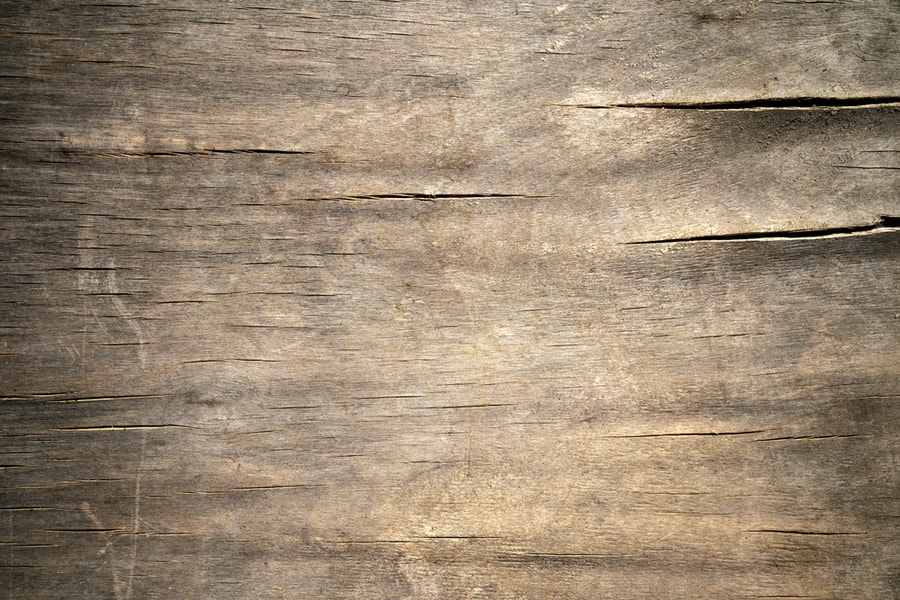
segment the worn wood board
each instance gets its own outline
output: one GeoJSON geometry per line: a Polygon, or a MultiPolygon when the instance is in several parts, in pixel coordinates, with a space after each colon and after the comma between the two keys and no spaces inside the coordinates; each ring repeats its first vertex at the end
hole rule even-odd
{"type": "Polygon", "coordinates": [[[0,3],[0,132],[2,211],[0,218],[0,592],[10,598],[747,598],[896,598],[900,592],[898,413],[900,387],[898,58],[900,6],[894,2],[690,2],[572,2],[0,3]]]}

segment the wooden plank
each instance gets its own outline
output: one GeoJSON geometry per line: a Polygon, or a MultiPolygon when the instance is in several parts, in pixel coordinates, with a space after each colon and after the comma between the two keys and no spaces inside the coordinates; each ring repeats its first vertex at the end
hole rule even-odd
{"type": "Polygon", "coordinates": [[[313,2],[291,10],[258,4],[165,3],[110,6],[56,2],[2,4],[2,207],[0,230],[0,590],[11,598],[516,598],[890,598],[900,593],[898,433],[899,253],[896,2],[704,2],[624,3],[313,2]]]}
{"type": "MultiPolygon", "coordinates": [[[[393,148],[389,142],[320,153],[286,154],[207,152],[186,155],[109,153],[74,149],[64,138],[54,143],[29,145],[8,151],[5,175],[20,218],[27,215],[51,218],[63,209],[53,201],[63,189],[66,201],[105,206],[104,210],[137,211],[156,206],[177,209],[206,206],[229,207],[234,219],[240,220],[248,204],[292,205],[304,200],[376,197],[501,196],[547,198],[557,210],[572,211],[580,227],[589,227],[599,244],[715,234],[838,227],[871,223],[881,215],[897,215],[896,175],[900,162],[897,144],[897,106],[836,110],[689,110],[556,108],[532,119],[533,132],[522,138],[490,136],[440,158],[393,148]]],[[[70,203],[65,217],[76,218],[84,210],[70,203]]]]}
{"type": "Polygon", "coordinates": [[[848,0],[840,3],[739,0],[724,2],[568,2],[350,2],[318,1],[287,8],[278,3],[219,3],[185,2],[90,4],[58,0],[38,4],[6,2],[0,65],[8,125],[3,139],[57,142],[62,130],[73,147],[95,150],[159,151],[228,148],[333,151],[336,147],[364,153],[376,140],[404,156],[413,153],[438,161],[448,154],[464,154],[481,137],[527,140],[542,107],[557,104],[687,103],[811,98],[828,105],[855,100],[896,101],[900,50],[897,33],[900,9],[893,0],[848,0]]]}
{"type": "Polygon", "coordinates": [[[74,208],[30,207],[59,215],[57,222],[33,217],[7,245],[5,301],[6,438],[5,505],[14,535],[15,588],[20,595],[71,594],[79,573],[93,568],[92,586],[105,582],[111,597],[164,595],[166,589],[193,589],[197,595],[277,597],[286,592],[321,597],[462,597],[475,587],[492,597],[565,597],[626,590],[631,597],[726,595],[884,596],[894,589],[896,517],[897,234],[892,230],[825,239],[624,245],[598,235],[618,223],[572,225],[582,204],[550,198],[389,198],[228,206],[223,201],[259,192],[253,179],[242,188],[219,177],[249,162],[264,181],[285,157],[225,156],[167,159],[163,170],[142,178],[148,161],[125,160],[99,195],[111,158],[53,167],[63,180],[69,168],[86,187],[63,195],[74,208]],[[123,203],[114,182],[129,181],[132,196],[123,203]]]}

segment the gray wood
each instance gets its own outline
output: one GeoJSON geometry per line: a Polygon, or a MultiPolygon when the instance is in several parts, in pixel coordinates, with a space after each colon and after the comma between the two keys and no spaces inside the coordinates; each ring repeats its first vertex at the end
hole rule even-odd
{"type": "Polygon", "coordinates": [[[293,6],[199,3],[96,5],[57,2],[0,4],[2,211],[0,219],[0,592],[11,598],[765,598],[896,598],[900,592],[898,409],[900,362],[897,32],[897,2],[692,2],[675,3],[316,2],[293,6]]]}

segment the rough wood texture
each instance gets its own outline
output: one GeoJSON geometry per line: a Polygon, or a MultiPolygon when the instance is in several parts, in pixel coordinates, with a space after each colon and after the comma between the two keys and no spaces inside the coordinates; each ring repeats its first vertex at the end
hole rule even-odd
{"type": "Polygon", "coordinates": [[[809,598],[897,598],[900,593],[898,426],[900,415],[900,202],[897,197],[900,3],[892,1],[801,2],[372,2],[83,4],[0,2],[0,133],[2,209],[0,224],[0,593],[13,598],[809,598]]]}

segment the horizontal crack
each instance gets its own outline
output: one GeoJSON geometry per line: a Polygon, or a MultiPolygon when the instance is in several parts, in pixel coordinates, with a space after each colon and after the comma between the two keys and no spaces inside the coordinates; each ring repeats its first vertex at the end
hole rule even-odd
{"type": "Polygon", "coordinates": [[[604,437],[613,438],[643,438],[666,437],[706,436],[721,436],[744,435],[763,433],[770,430],[765,429],[763,430],[733,431],[729,432],[686,432],[664,433],[635,434],[613,435],[602,436],[604,437]]]}
{"type": "Polygon", "coordinates": [[[726,101],[694,102],[635,102],[600,104],[558,104],[554,106],[565,106],[578,108],[601,109],[629,108],[687,110],[770,110],[774,109],[791,110],[828,110],[871,107],[900,104],[900,97],[892,96],[872,96],[847,98],[825,97],[764,98],[726,101]]]}
{"type": "Polygon", "coordinates": [[[153,395],[149,394],[127,395],[119,395],[88,397],[72,397],[67,394],[32,394],[27,396],[7,397],[0,397],[0,402],[13,400],[20,401],[40,401],[60,403],[80,403],[109,401],[130,400],[159,399],[171,396],[171,394],[153,395]]]}
{"type": "Polygon", "coordinates": [[[888,166],[869,166],[847,165],[832,165],[833,168],[857,169],[868,170],[900,170],[900,167],[888,166]]]}
{"type": "Polygon", "coordinates": [[[866,225],[828,228],[816,230],[795,230],[768,232],[751,232],[707,235],[626,242],[629,245],[700,242],[769,241],[774,241],[790,239],[814,239],[851,236],[893,231],[900,231],[900,217],[890,216],[885,215],[880,217],[873,223],[866,225]]]}
{"type": "Polygon", "coordinates": [[[425,536],[414,536],[418,539],[435,540],[480,540],[485,539],[489,540],[494,539],[505,539],[501,536],[470,535],[427,535],[425,536]]]}
{"type": "Polygon", "coordinates": [[[128,530],[121,528],[60,528],[58,529],[52,529],[40,530],[41,532],[52,533],[106,533],[127,532],[128,530]]]}
{"type": "Polygon", "coordinates": [[[574,553],[552,552],[519,552],[501,554],[496,557],[500,562],[509,563],[541,563],[581,565],[595,565],[639,558],[637,555],[624,553],[574,553]]]}
{"type": "Polygon", "coordinates": [[[477,199],[536,199],[547,198],[547,196],[537,195],[492,193],[435,194],[420,193],[396,193],[392,194],[380,194],[333,196],[305,198],[299,200],[304,201],[356,201],[379,200],[414,200],[425,201],[477,199]]]}
{"type": "Polygon", "coordinates": [[[153,425],[121,425],[99,426],[75,427],[64,427],[50,428],[54,431],[65,432],[81,432],[104,431],[118,431],[141,430],[166,429],[199,429],[188,425],[170,424],[155,424],[153,425]]]}
{"type": "Polygon", "coordinates": [[[813,441],[835,439],[840,439],[864,437],[871,437],[860,434],[833,434],[829,435],[819,435],[793,436],[779,437],[759,439],[754,441],[763,442],[786,441],[813,441]]]}
{"type": "Polygon", "coordinates": [[[174,157],[205,156],[220,154],[263,154],[286,155],[313,155],[319,153],[312,151],[247,148],[230,149],[208,148],[196,149],[198,150],[180,151],[125,152],[63,151],[64,153],[79,156],[121,158],[141,158],[174,157]]]}
{"type": "Polygon", "coordinates": [[[752,530],[746,530],[747,533],[772,533],[776,534],[799,535],[831,536],[854,535],[861,535],[857,532],[819,532],[815,531],[793,530],[767,529],[756,529],[752,530]]]}
{"type": "Polygon", "coordinates": [[[412,407],[413,410],[450,410],[469,409],[488,408],[499,407],[514,406],[514,404],[508,403],[483,403],[481,404],[448,405],[446,406],[432,406],[412,407]]]}

